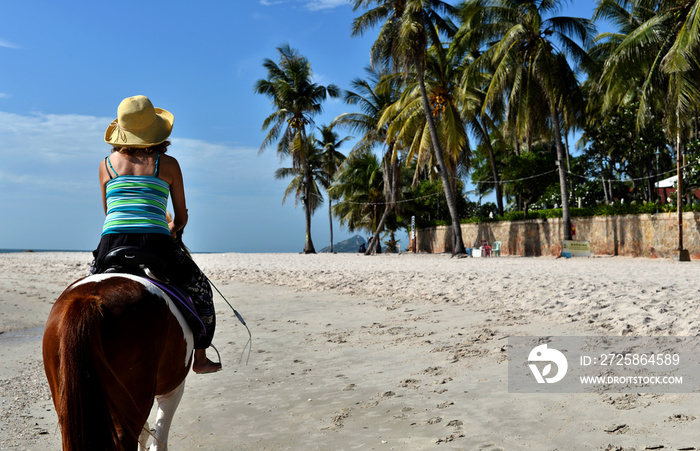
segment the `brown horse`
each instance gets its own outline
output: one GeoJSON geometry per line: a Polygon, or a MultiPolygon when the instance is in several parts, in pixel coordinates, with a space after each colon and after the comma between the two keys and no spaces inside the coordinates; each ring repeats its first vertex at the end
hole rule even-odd
{"type": "Polygon", "coordinates": [[[155,436],[150,450],[165,450],[171,421],[184,390],[184,381],[190,367],[193,349],[193,336],[190,328],[168,295],[145,279],[125,274],[103,274],[86,277],[73,283],[60,296],[51,310],[45,329],[43,341],[44,366],[62,433],[63,451],[102,450],[121,450],[130,451],[144,448],[151,432],[146,423],[155,397],[159,405],[155,436]]]}

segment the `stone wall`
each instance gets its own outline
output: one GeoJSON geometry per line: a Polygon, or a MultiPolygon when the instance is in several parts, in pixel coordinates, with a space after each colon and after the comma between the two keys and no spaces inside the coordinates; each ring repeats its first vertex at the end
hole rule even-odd
{"type": "MultiPolygon", "coordinates": [[[[653,215],[636,215],[572,218],[572,223],[577,231],[574,240],[589,241],[592,255],[614,255],[656,258],[671,258],[677,255],[678,239],[677,213],[660,213],[653,215]]],[[[495,241],[502,241],[502,255],[536,256],[556,256],[561,252],[562,218],[507,222],[507,221],[473,224],[462,224],[462,236],[465,246],[469,248],[485,239],[491,243],[495,241]]],[[[435,253],[452,252],[452,231],[450,226],[442,226],[419,230],[417,236],[417,247],[419,252],[435,253]]],[[[700,213],[688,212],[683,215],[683,238],[684,248],[689,250],[691,259],[700,259],[700,213]]]]}

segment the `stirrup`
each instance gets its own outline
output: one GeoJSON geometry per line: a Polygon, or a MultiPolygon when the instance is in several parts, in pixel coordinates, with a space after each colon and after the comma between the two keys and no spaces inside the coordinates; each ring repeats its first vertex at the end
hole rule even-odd
{"type": "Polygon", "coordinates": [[[218,363],[221,367],[222,369],[223,367],[221,360],[221,357],[219,352],[217,348],[212,344],[210,344],[210,347],[214,349],[217,355],[218,361],[213,363],[218,363]]]}

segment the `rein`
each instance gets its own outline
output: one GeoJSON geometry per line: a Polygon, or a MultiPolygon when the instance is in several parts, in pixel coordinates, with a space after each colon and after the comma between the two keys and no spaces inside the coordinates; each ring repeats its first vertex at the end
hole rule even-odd
{"type": "MultiPolygon", "coordinates": [[[[249,362],[250,355],[252,351],[252,334],[243,317],[231,304],[206,274],[201,273],[231,309],[238,320],[246,329],[249,337],[244,347],[239,360],[239,364],[242,360],[246,348],[248,348],[248,354],[246,358],[246,366],[249,362]]],[[[152,278],[148,278],[149,281],[175,299],[191,299],[185,295],[176,288],[171,286],[167,286],[152,278]]],[[[198,314],[190,308],[187,302],[181,302],[193,315],[200,323],[204,331],[206,331],[206,327],[200,319],[198,314]]],[[[220,361],[221,361],[218,349],[212,345],[209,345],[215,350],[220,361]]]]}
{"type": "MultiPolygon", "coordinates": [[[[246,360],[246,365],[248,364],[250,356],[252,349],[252,334],[244,319],[241,315],[231,304],[225,297],[212,281],[205,275],[204,276],[210,284],[217,292],[221,297],[228,305],[231,309],[237,318],[246,329],[248,333],[249,337],[248,341],[245,345],[241,354],[241,358],[239,360],[239,364],[242,360],[243,356],[245,352],[246,347],[248,347],[248,354],[246,360]]],[[[218,350],[214,348],[217,353],[218,355],[218,350]]]]}

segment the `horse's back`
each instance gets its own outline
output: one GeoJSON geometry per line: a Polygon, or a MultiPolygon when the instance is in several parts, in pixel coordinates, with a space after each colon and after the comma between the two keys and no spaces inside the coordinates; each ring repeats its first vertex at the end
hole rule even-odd
{"type": "MultiPolygon", "coordinates": [[[[172,302],[161,290],[141,278],[122,274],[106,274],[86,277],[74,283],[63,292],[54,305],[46,325],[43,345],[44,363],[52,394],[64,434],[66,427],[63,421],[76,421],[70,418],[63,398],[70,390],[68,379],[71,373],[78,383],[90,384],[90,380],[99,379],[99,386],[89,386],[94,393],[86,393],[88,399],[76,400],[88,406],[102,394],[110,416],[123,435],[137,437],[148,415],[155,395],[166,393],[179,385],[187,374],[192,353],[191,332],[179,313],[173,312],[172,302]]],[[[105,422],[97,413],[92,421],[105,422]]]]}

